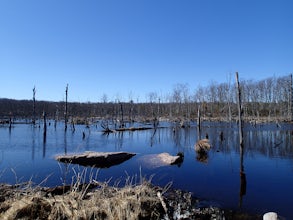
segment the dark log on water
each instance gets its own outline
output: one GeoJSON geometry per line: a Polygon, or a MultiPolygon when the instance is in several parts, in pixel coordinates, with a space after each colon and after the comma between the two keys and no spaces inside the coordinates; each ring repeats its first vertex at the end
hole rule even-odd
{"type": "Polygon", "coordinates": [[[105,133],[110,133],[117,132],[132,131],[136,131],[149,130],[154,128],[150,127],[128,127],[130,128],[122,127],[124,128],[111,129],[107,128],[102,131],[105,133]]]}
{"type": "Polygon", "coordinates": [[[55,157],[55,159],[59,161],[64,163],[68,163],[77,164],[85,166],[91,166],[101,168],[106,168],[110,167],[114,165],[117,165],[127,160],[136,155],[135,153],[121,152],[86,152],[81,154],[65,155],[60,155],[55,157]]]}
{"type": "Polygon", "coordinates": [[[153,128],[151,127],[130,127],[128,128],[118,128],[114,131],[133,131],[148,130],[153,128]]]}

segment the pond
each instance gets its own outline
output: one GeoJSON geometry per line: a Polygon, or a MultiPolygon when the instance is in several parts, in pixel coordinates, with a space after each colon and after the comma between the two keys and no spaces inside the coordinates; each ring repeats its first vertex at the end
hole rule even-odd
{"type": "MultiPolygon", "coordinates": [[[[93,176],[100,181],[107,181],[111,184],[124,185],[126,177],[131,177],[133,182],[139,181],[141,175],[151,180],[154,185],[167,186],[172,182],[172,187],[192,192],[194,196],[203,199],[202,206],[211,205],[254,213],[262,214],[268,211],[275,211],[287,219],[293,219],[292,205],[293,201],[293,151],[292,124],[263,124],[255,125],[245,124],[244,131],[244,143],[243,166],[246,179],[240,177],[241,160],[239,146],[238,128],[236,123],[224,123],[204,122],[200,136],[195,123],[189,128],[180,128],[171,123],[161,122],[160,127],[156,130],[129,131],[103,134],[98,123],[87,128],[85,125],[76,125],[74,132],[70,127],[64,133],[64,126],[60,121],[55,128],[52,123],[47,128],[46,138],[44,140],[42,125],[34,127],[28,124],[16,124],[10,129],[5,125],[0,125],[0,182],[13,184],[31,181],[42,186],[53,186],[71,183],[78,173],[85,173],[88,177],[93,176]],[[107,168],[85,168],[81,166],[59,163],[53,158],[57,155],[82,152],[93,151],[103,152],[124,151],[138,153],[134,157],[118,165],[107,168]],[[179,152],[184,152],[184,159],[182,164],[169,166],[154,166],[145,160],[145,156],[165,152],[175,155],[179,152]],[[199,139],[208,136],[212,146],[207,158],[199,158],[194,149],[194,145],[199,139]]],[[[139,123],[134,126],[141,126],[139,123]]]]}

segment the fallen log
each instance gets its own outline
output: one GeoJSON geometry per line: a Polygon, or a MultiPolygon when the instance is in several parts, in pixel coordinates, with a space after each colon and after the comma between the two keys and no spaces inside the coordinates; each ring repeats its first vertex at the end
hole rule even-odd
{"type": "Polygon", "coordinates": [[[55,157],[56,160],[64,163],[68,163],[77,164],[85,166],[91,166],[101,168],[106,168],[110,167],[114,165],[117,165],[127,160],[136,155],[135,153],[121,152],[84,152],[86,153],[67,155],[60,155],[55,157]]]}
{"type": "Polygon", "coordinates": [[[129,128],[124,127],[123,128],[111,129],[107,128],[102,131],[105,133],[110,133],[117,132],[132,131],[136,131],[149,130],[154,128],[150,127],[127,127],[129,128]]]}

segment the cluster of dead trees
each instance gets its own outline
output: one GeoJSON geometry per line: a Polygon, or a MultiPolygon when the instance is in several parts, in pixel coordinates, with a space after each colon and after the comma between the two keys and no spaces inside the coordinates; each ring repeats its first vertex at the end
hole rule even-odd
{"type": "MultiPolygon", "coordinates": [[[[35,89],[33,100],[22,100],[0,99],[0,119],[11,118],[25,118],[35,120],[33,114],[38,119],[42,118],[43,111],[47,113],[47,118],[60,120],[64,120],[65,116],[69,118],[90,118],[94,117],[118,120],[123,121],[153,121],[162,118],[174,120],[196,120],[199,109],[203,119],[210,120],[223,120],[227,121],[237,119],[238,114],[237,105],[237,93],[235,83],[232,77],[225,83],[210,82],[207,86],[198,86],[192,93],[188,84],[178,84],[174,86],[173,90],[169,95],[163,96],[155,92],[151,92],[147,96],[148,101],[142,102],[134,102],[132,98],[128,101],[108,101],[107,96],[102,95],[102,101],[94,103],[63,102],[53,102],[41,101],[35,100],[35,89]],[[65,108],[67,112],[65,115],[65,108]]],[[[242,90],[243,118],[249,120],[259,120],[264,119],[292,121],[292,75],[279,77],[272,77],[257,81],[240,79],[240,83],[242,90]]]]}

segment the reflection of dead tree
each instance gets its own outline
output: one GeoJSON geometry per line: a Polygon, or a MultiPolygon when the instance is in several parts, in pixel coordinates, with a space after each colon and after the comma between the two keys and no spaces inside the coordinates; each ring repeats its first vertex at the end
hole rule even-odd
{"type": "Polygon", "coordinates": [[[151,146],[153,146],[155,136],[157,129],[155,128],[153,133],[151,137],[151,146]]]}

